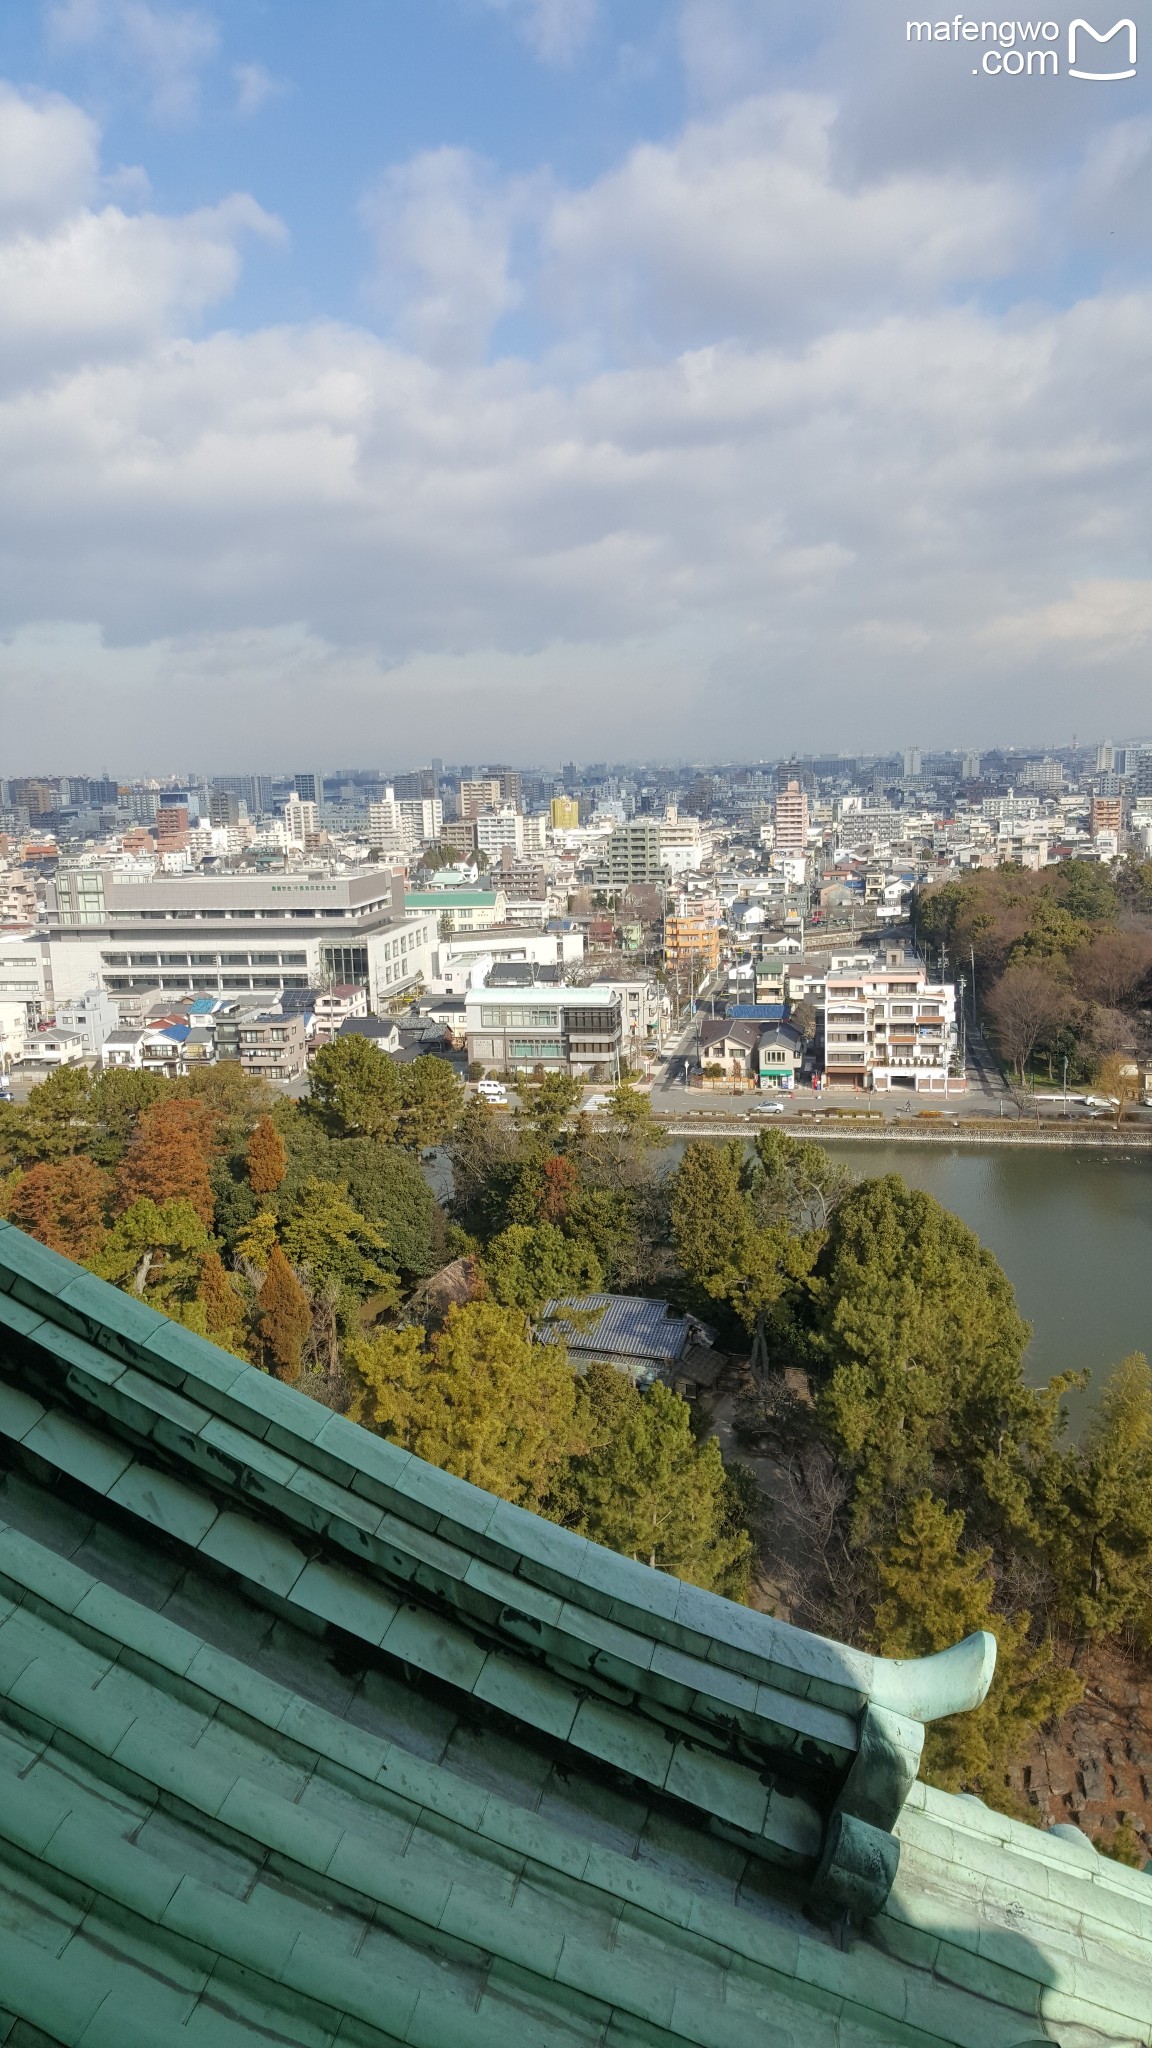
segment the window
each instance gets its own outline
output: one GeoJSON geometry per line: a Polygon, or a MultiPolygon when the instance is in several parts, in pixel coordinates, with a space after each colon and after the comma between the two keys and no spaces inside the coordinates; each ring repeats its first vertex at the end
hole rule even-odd
{"type": "Polygon", "coordinates": [[[560,1040],[530,1039],[512,1039],[510,1046],[510,1057],[520,1060],[533,1060],[558,1059],[563,1055],[560,1040]]]}
{"type": "Polygon", "coordinates": [[[131,954],[129,963],[134,967],[156,967],[159,963],[158,954],[131,954]]]}
{"type": "Polygon", "coordinates": [[[203,966],[214,967],[217,963],[217,954],[213,953],[194,953],[190,956],[191,964],[195,966],[203,966]]]}
{"type": "Polygon", "coordinates": [[[128,955],[124,953],[102,953],[101,958],[103,964],[107,966],[128,966],[128,955]]]}
{"type": "Polygon", "coordinates": [[[186,967],[189,963],[189,956],[185,953],[166,953],[160,956],[160,962],[161,966],[180,967],[186,967]]]}
{"type": "Polygon", "coordinates": [[[279,954],[275,952],[255,952],[250,957],[253,965],[279,965],[279,954]]]}

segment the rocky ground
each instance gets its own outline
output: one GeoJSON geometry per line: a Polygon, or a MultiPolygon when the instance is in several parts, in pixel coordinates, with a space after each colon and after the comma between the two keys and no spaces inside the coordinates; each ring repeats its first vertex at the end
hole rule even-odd
{"type": "Polygon", "coordinates": [[[1041,1735],[1031,1755],[1012,1780],[1034,1808],[1040,1824],[1068,1821],[1078,1825],[1091,1837],[1106,1841],[1125,1818],[1143,1840],[1152,1859],[1152,1670],[1141,1668],[1114,1649],[1093,1651],[1081,1667],[1085,1682],[1085,1698],[1065,1715],[1054,1731],[1041,1735]]]}

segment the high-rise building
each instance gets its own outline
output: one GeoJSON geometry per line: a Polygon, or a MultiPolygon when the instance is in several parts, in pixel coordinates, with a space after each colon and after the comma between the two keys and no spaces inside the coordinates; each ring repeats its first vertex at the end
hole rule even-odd
{"type": "Polygon", "coordinates": [[[1106,743],[1098,746],[1096,757],[1096,773],[1109,773],[1113,771],[1115,766],[1115,750],[1112,744],[1106,743]]]}
{"type": "Polygon", "coordinates": [[[615,828],[599,852],[594,867],[594,883],[601,887],[626,886],[632,883],[660,881],[663,875],[659,823],[651,818],[633,820],[615,828]]]}
{"type": "Polygon", "coordinates": [[[484,810],[497,808],[502,800],[500,780],[499,776],[485,776],[461,780],[459,788],[460,819],[474,819],[484,810]]]}
{"type": "Polygon", "coordinates": [[[285,836],[289,847],[305,851],[310,841],[315,841],[318,832],[317,809],[315,802],[301,798],[298,792],[291,792],[285,802],[283,813],[285,836]]]}
{"type": "Polygon", "coordinates": [[[209,814],[211,825],[215,827],[236,828],[240,825],[241,799],[235,792],[228,790],[215,790],[210,799],[209,814]]]}
{"type": "Polygon", "coordinates": [[[1143,748],[1138,752],[1134,766],[1133,781],[1134,795],[1138,798],[1152,798],[1152,747],[1143,748]]]}
{"type": "Polygon", "coordinates": [[[775,803],[775,848],[785,851],[805,851],[807,844],[809,821],[808,796],[794,779],[788,783],[787,788],[779,791],[775,803]]]}
{"type": "Polygon", "coordinates": [[[324,780],[321,771],[304,771],[293,776],[293,787],[296,794],[303,802],[312,804],[318,808],[324,804],[324,780]]]}
{"type": "Polygon", "coordinates": [[[902,756],[902,773],[904,778],[914,778],[919,777],[922,771],[922,754],[919,748],[912,747],[904,750],[902,756]]]}
{"type": "Polygon", "coordinates": [[[966,782],[977,781],[981,778],[981,757],[978,752],[966,751],[963,756],[961,770],[961,779],[966,782]]]}
{"type": "Polygon", "coordinates": [[[1114,835],[1118,840],[1122,830],[1123,818],[1123,798],[1119,795],[1093,795],[1090,804],[1090,836],[1094,841],[1105,834],[1114,835]]]}
{"type": "Polygon", "coordinates": [[[558,795],[551,798],[550,809],[552,828],[557,831],[578,829],[579,824],[579,804],[576,798],[564,795],[558,795]]]}

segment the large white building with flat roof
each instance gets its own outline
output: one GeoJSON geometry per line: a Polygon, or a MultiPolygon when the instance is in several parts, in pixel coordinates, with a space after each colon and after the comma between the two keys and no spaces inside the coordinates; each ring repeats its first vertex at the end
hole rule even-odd
{"type": "Polygon", "coordinates": [[[349,985],[366,988],[371,1009],[382,1012],[394,997],[430,977],[436,933],[435,915],[406,915],[402,873],[379,867],[346,874],[332,872],[166,876],[139,876],[107,867],[60,873],[49,891],[47,952],[52,991],[56,1004],[80,997],[93,986],[118,995],[156,988],[178,995],[273,995],[281,989],[349,985]]]}
{"type": "Polygon", "coordinates": [[[830,1085],[850,1085],[882,1093],[908,1091],[947,1096],[950,1063],[956,1040],[956,985],[930,981],[924,964],[894,948],[878,960],[829,970],[825,983],[825,1082],[830,1085]]]}
{"type": "Polygon", "coordinates": [[[616,988],[600,985],[583,988],[537,985],[528,987],[485,987],[468,989],[464,1000],[469,1060],[491,1071],[563,1071],[584,1079],[619,1079],[623,1024],[620,994],[616,988]]]}

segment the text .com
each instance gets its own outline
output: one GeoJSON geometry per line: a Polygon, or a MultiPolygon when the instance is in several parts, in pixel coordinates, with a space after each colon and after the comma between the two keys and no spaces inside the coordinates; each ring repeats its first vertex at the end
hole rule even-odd
{"type": "Polygon", "coordinates": [[[1058,76],[1063,68],[1068,77],[1104,84],[1136,76],[1137,31],[1134,21],[1125,17],[1101,29],[1081,17],[1070,22],[1065,31],[1057,21],[976,20],[959,15],[940,21],[915,20],[906,22],[906,39],[910,42],[980,44],[979,62],[972,65],[973,72],[994,76],[1058,76]]]}

